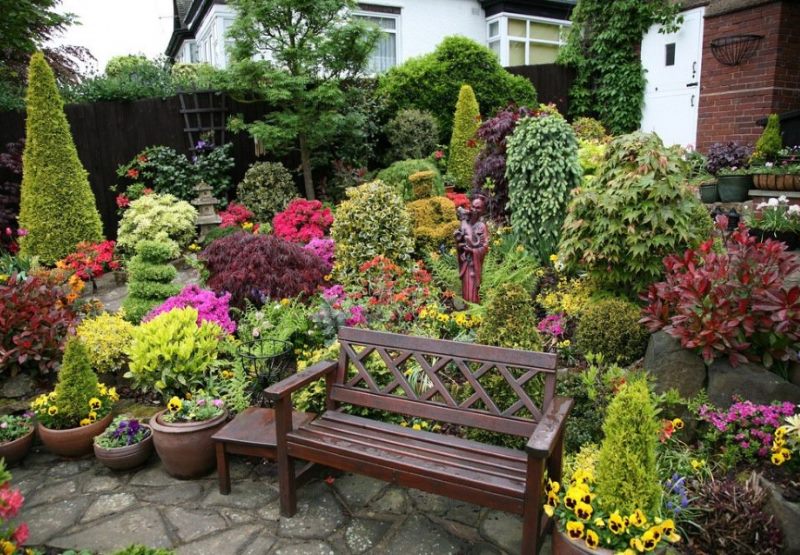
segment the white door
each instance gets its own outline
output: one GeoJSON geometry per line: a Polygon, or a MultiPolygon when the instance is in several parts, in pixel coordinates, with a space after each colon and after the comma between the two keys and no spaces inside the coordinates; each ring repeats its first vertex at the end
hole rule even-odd
{"type": "Polygon", "coordinates": [[[642,62],[645,70],[646,85],[641,130],[657,133],[667,145],[677,144],[685,146],[696,144],[701,69],[704,7],[683,12],[683,22],[678,32],[666,34],[659,33],[660,26],[652,26],[643,39],[641,51],[642,62]]]}

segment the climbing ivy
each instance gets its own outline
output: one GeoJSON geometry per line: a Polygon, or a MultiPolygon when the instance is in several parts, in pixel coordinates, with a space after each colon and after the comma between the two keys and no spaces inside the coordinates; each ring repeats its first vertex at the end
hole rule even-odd
{"type": "Polygon", "coordinates": [[[678,5],[667,0],[579,0],[572,14],[572,25],[567,42],[560,52],[559,62],[576,69],[576,78],[570,91],[570,112],[572,116],[590,116],[599,118],[613,135],[622,134],[639,129],[645,89],[645,76],[641,61],[639,49],[643,35],[654,24],[662,24],[662,32],[673,32],[681,23],[678,5]]]}

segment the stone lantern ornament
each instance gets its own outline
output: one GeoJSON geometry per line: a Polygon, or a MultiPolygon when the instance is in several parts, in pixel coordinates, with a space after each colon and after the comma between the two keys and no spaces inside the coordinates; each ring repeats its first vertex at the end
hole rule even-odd
{"type": "Polygon", "coordinates": [[[221,219],[217,213],[214,206],[220,203],[211,193],[212,187],[202,180],[194,189],[198,195],[195,199],[191,201],[192,205],[196,206],[198,211],[197,224],[199,227],[199,240],[202,241],[208,233],[208,232],[216,227],[221,223],[221,219]]]}

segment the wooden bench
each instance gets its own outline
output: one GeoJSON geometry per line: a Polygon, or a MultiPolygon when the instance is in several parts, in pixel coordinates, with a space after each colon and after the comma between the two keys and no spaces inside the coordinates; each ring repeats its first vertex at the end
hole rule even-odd
{"type": "Polygon", "coordinates": [[[340,356],[338,362],[323,361],[266,389],[267,398],[274,400],[281,513],[290,518],[296,511],[296,486],[295,459],[303,460],[523,516],[522,554],[537,554],[551,523],[542,510],[544,468],[553,481],[561,478],[564,425],[573,400],[555,396],[556,355],[346,328],[339,330],[340,356]],[[353,415],[343,411],[343,405],[359,406],[424,419],[528,438],[525,451],[494,446],[454,436],[413,429],[353,415]],[[326,411],[317,419],[295,427],[292,421],[291,393],[325,376],[326,380],[326,411]],[[493,398],[486,389],[487,380],[503,389],[504,404],[493,398]],[[538,407],[525,388],[533,379],[543,396],[538,407]]]}

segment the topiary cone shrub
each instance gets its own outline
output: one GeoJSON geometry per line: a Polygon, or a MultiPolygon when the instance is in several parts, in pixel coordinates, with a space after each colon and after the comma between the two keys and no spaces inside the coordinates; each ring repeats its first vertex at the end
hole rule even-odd
{"type": "Polygon", "coordinates": [[[180,291],[180,287],[176,284],[171,283],[177,275],[177,269],[168,262],[178,254],[178,249],[173,241],[159,241],[143,240],[136,244],[136,254],[127,265],[129,276],[128,295],[122,306],[127,320],[133,323],[137,323],[149,312],[168,298],[177,295],[180,291]]]}
{"type": "Polygon", "coordinates": [[[537,329],[536,313],[531,296],[520,283],[503,283],[490,294],[486,309],[486,315],[477,333],[476,342],[482,344],[502,347],[537,351],[542,348],[541,338],[537,329]]]}
{"type": "Polygon", "coordinates": [[[596,471],[596,491],[598,500],[606,511],[627,515],[637,510],[644,511],[645,515],[657,514],[662,492],[657,469],[656,453],[660,428],[646,380],[643,376],[637,376],[628,381],[609,404],[603,426],[604,439],[601,446],[596,471]]]}
{"type": "Polygon", "coordinates": [[[780,125],[780,120],[778,114],[769,114],[767,122],[764,130],[756,143],[752,158],[751,163],[759,163],[772,162],[776,161],[779,152],[783,146],[780,125]]]}
{"type": "Polygon", "coordinates": [[[454,234],[460,224],[457,218],[455,206],[451,200],[445,197],[431,197],[414,201],[406,205],[413,224],[416,249],[418,253],[426,254],[436,251],[443,243],[451,247],[454,243],[454,234]]]}
{"type": "Polygon", "coordinates": [[[89,400],[97,396],[98,388],[98,379],[91,367],[88,350],[81,340],[73,336],[67,340],[62,363],[58,377],[58,382],[54,390],[58,405],[58,412],[64,421],[74,422],[73,427],[78,426],[80,421],[86,416],[90,409],[89,400]]]}
{"type": "Polygon", "coordinates": [[[86,171],[80,161],[63,108],[63,102],[58,91],[55,78],[42,53],[35,53],[30,60],[26,101],[26,141],[23,156],[24,175],[22,179],[19,224],[28,234],[20,240],[21,253],[39,257],[41,262],[52,264],[74,251],[74,246],[83,241],[98,242],[102,240],[102,226],[86,171]]]}
{"type": "Polygon", "coordinates": [[[473,90],[470,86],[465,84],[461,88],[454,116],[453,132],[451,137],[447,169],[450,176],[454,179],[456,187],[461,191],[465,191],[471,186],[474,173],[475,162],[481,149],[476,134],[481,124],[480,109],[473,90]]]}

